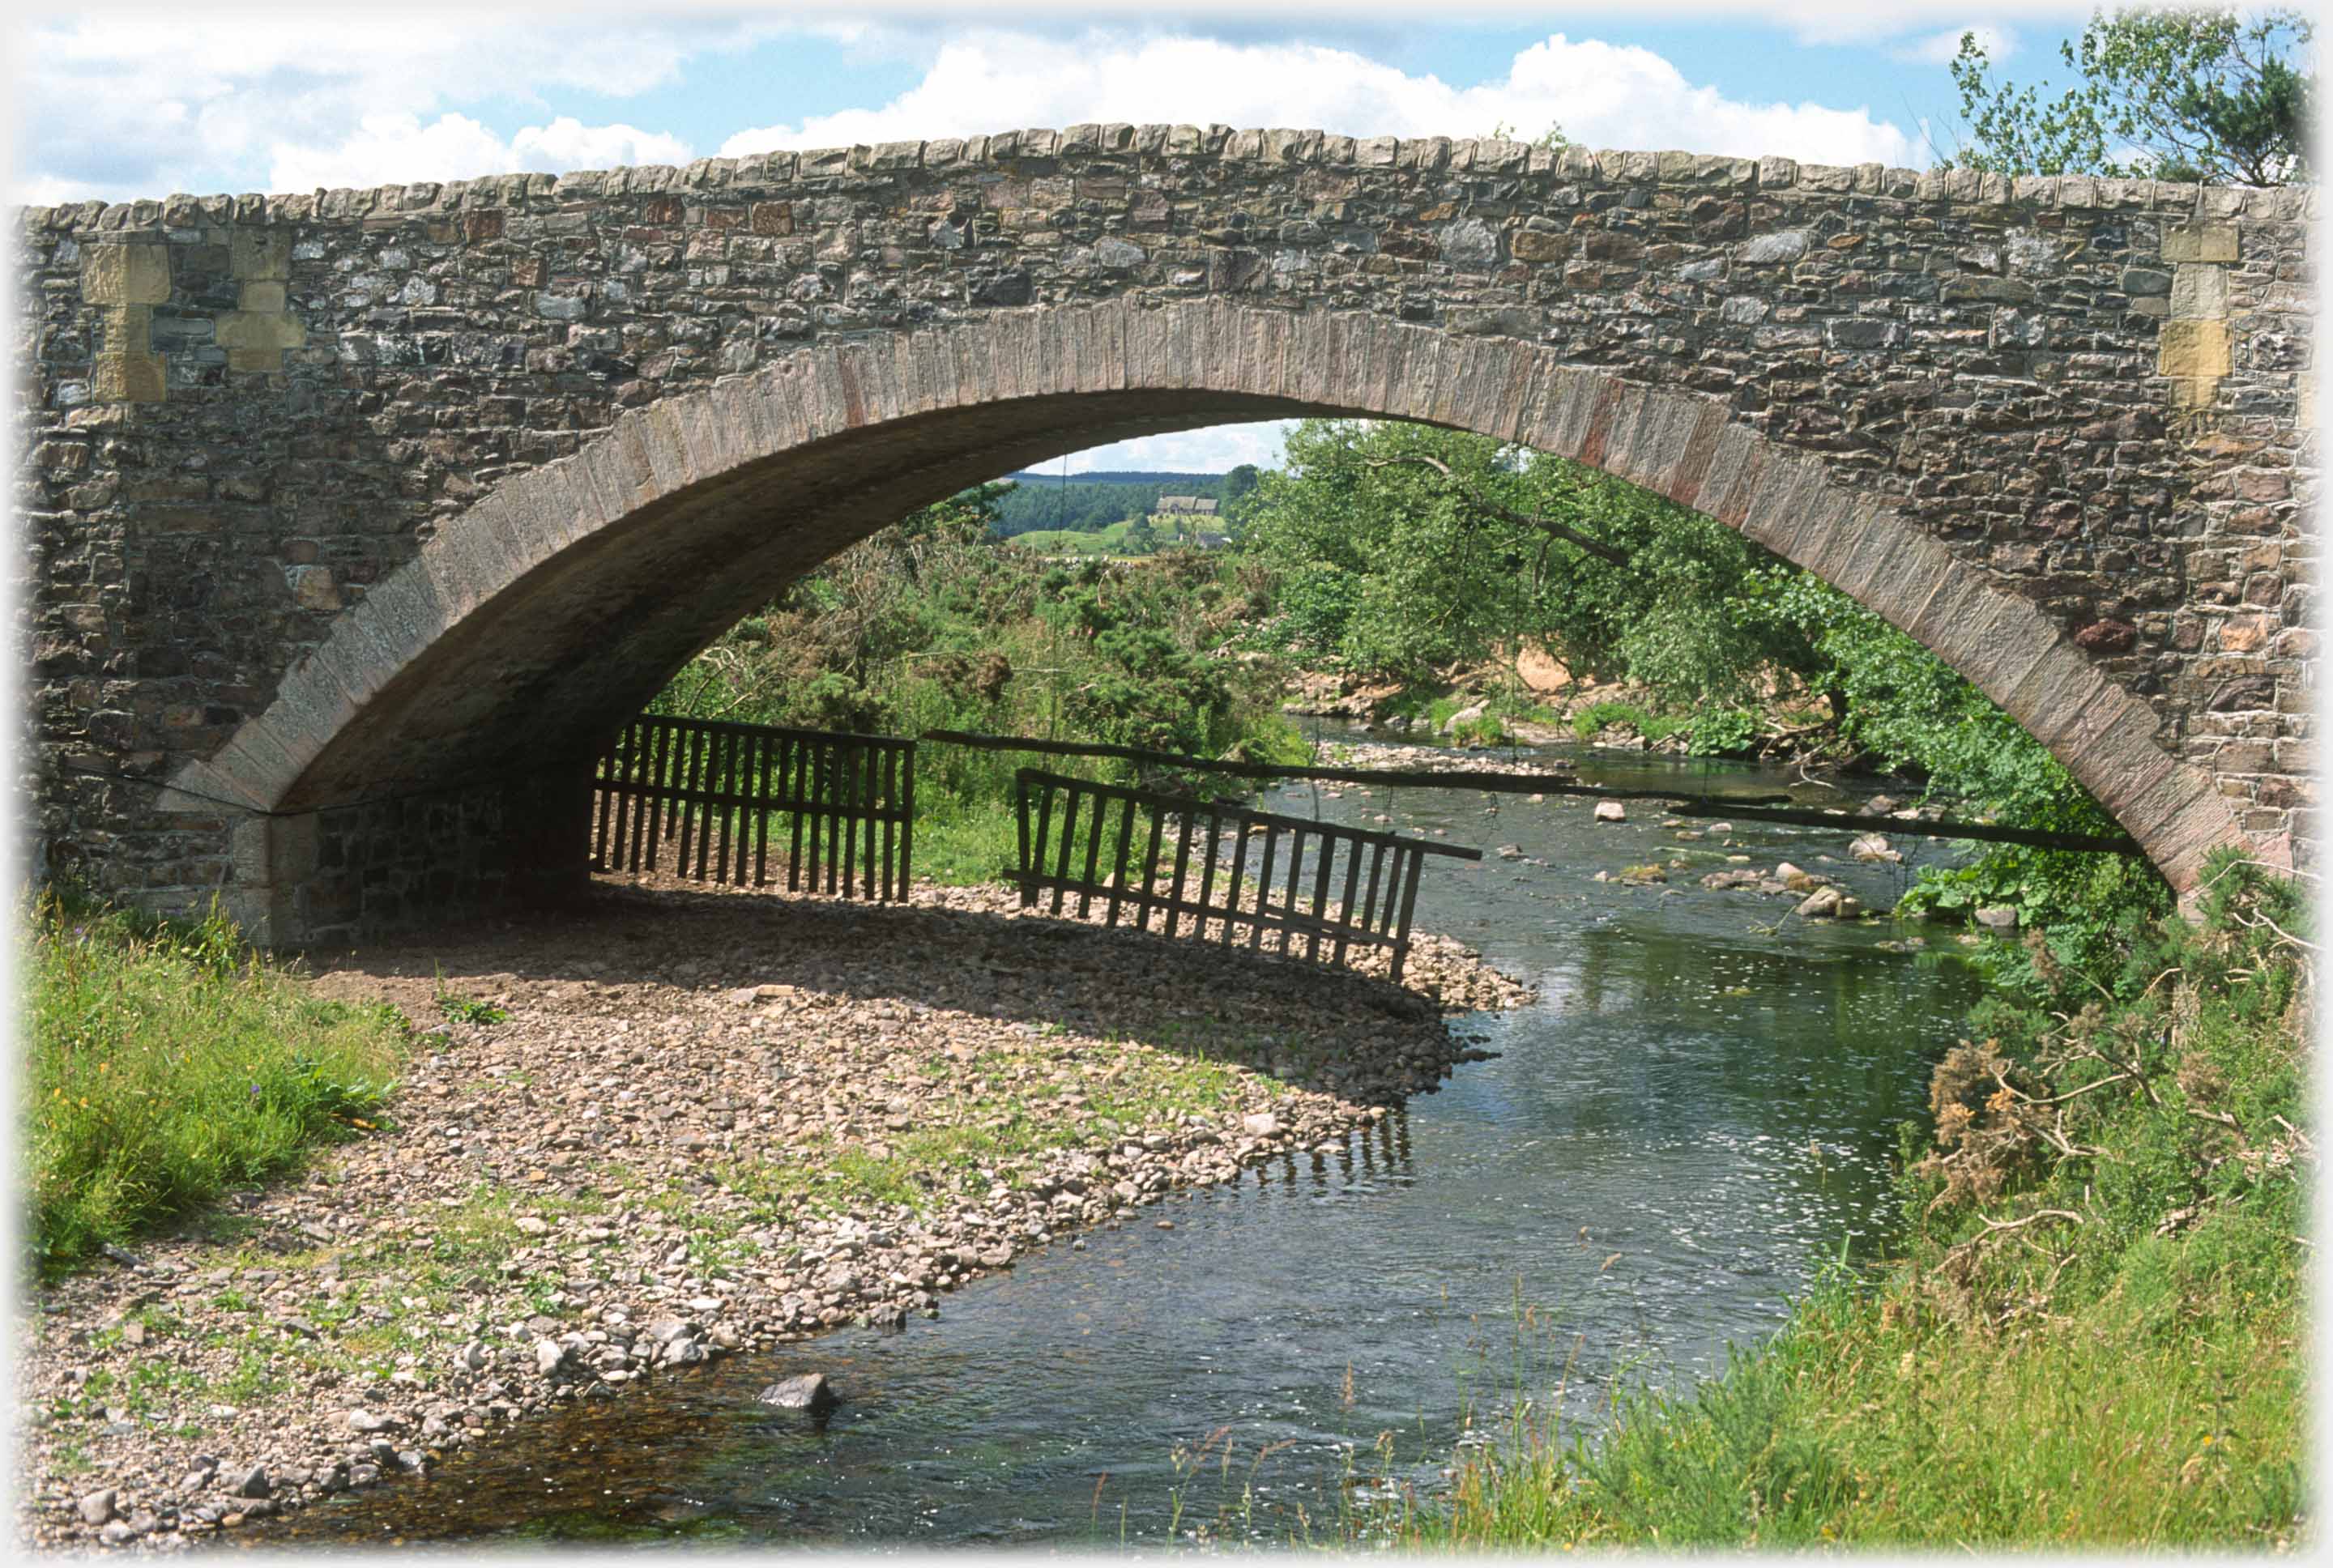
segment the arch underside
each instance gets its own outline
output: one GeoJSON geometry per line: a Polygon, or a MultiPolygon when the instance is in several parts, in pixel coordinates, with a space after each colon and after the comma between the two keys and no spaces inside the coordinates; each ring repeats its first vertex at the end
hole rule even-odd
{"type": "Polygon", "coordinates": [[[1903,519],[1887,498],[1843,489],[1817,457],[1771,442],[1712,398],[1640,386],[1510,339],[1465,339],[1365,316],[1246,308],[1214,301],[1158,307],[1123,302],[1003,312],[969,323],[805,349],[770,368],[626,414],[580,454],[506,480],[337,621],[330,637],[287,674],[271,708],[173,783],[271,813],[302,813],[581,764],[702,645],[822,560],[910,511],[979,482],[1090,445],[1224,422],[1320,415],[1402,418],[1472,430],[1589,464],[1708,514],[1838,586],[1938,654],[2037,736],[2129,830],[2176,888],[2191,887],[2208,851],[2242,836],[2209,777],[2157,744],[2155,714],[2109,680],[2027,599],[2000,588],[1903,519]]]}

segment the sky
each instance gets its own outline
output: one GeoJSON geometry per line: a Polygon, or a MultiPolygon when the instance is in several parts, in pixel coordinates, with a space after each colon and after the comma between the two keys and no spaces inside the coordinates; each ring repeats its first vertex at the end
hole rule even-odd
{"type": "MultiPolygon", "coordinates": [[[[2047,80],[2090,8],[2050,0],[1651,0],[1592,5],[1263,4],[900,6],[872,0],[845,8],[427,6],[260,9],[91,5],[19,17],[8,56],[15,87],[10,200],[28,204],[247,191],[279,192],[582,168],[1102,121],[1312,128],[1349,134],[1484,136],[1501,126],[1527,140],[1553,127],[1589,147],[1787,156],[1810,162],[1925,167],[1953,148],[1958,102],[1945,68],[1963,33],[1975,30],[2009,76],[2047,80]]],[[[1266,424],[1150,437],[1072,456],[1069,470],[1133,467],[1210,471],[1278,459],[1280,425],[1266,424]]]]}

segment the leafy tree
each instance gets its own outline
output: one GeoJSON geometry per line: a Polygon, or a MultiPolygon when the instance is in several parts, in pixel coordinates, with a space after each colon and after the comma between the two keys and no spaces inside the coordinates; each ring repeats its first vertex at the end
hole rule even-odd
{"type": "MultiPolygon", "coordinates": [[[[1267,630],[1286,652],[1423,684],[1519,636],[1545,640],[1575,672],[1631,678],[1689,721],[1696,751],[1747,744],[1756,726],[1743,709],[1772,710],[1776,687],[1821,695],[1840,751],[1928,778],[1931,795],[1962,813],[1988,814],[2023,826],[2087,834],[2113,833],[2114,823],[2045,748],[1942,661],[1855,600],[1707,518],[1579,464],[1462,433],[1397,424],[1314,420],[1289,435],[1287,471],[1267,473],[1247,506],[1249,549],[1280,572],[1279,614],[1267,630]]],[[[2124,915],[2165,908],[2167,891],[2144,861],[1998,845],[1950,870],[1926,869],[1907,906],[2016,905],[2028,925],[2047,924],[2064,959],[2091,959],[2112,944],[2124,915]]]]}
{"type": "Polygon", "coordinates": [[[1964,33],[1950,68],[1973,141],[1950,160],[1961,167],[2006,174],[2080,174],[2266,186],[2309,180],[2309,120],[2316,80],[2290,62],[2313,41],[2313,23],[2298,11],[2268,10],[2246,21],[2230,7],[2187,10],[2121,10],[2095,14],[2078,42],[2060,43],[2061,57],[2080,81],[2050,100],[2036,87],[1993,81],[1990,58],[1973,33],[1964,33]]]}
{"type": "Polygon", "coordinates": [[[982,483],[952,497],[909,513],[898,525],[900,538],[909,541],[934,538],[959,540],[984,537],[998,531],[1005,498],[1020,487],[1011,480],[982,483]]]}
{"type": "Polygon", "coordinates": [[[1348,667],[1421,682],[1519,636],[1544,641],[1577,670],[1636,677],[1680,705],[1733,705],[1770,669],[1812,669],[1817,662],[1803,631],[1780,621],[1728,613],[1731,597],[1767,553],[1719,523],[1580,465],[1464,433],[1401,424],[1312,420],[1290,434],[1286,471],[1268,473],[1243,510],[1247,543],[1282,572],[1281,633],[1292,651],[1326,656],[1348,667]]]}
{"type": "MultiPolygon", "coordinates": [[[[1778,563],[1761,569],[1734,603],[1734,613],[1789,624],[1809,639],[1822,666],[1810,679],[1832,693],[1842,741],[1888,771],[1911,770],[1928,778],[1931,795],[1954,805],[1956,813],[1988,815],[2021,827],[2096,836],[2115,835],[2120,828],[2056,757],[1971,684],[1906,635],[1811,574],[1778,563]]],[[[2160,915],[2170,908],[2168,888],[2146,862],[2135,858],[1994,844],[1966,863],[1948,869],[1926,867],[1905,907],[1956,910],[2006,904],[2018,909],[2023,924],[2046,926],[2060,959],[2091,965],[2107,957],[2130,921],[2160,915]]]]}

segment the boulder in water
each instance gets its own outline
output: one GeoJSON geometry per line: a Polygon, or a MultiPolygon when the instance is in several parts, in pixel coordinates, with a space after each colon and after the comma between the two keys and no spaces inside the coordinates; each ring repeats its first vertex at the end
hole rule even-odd
{"type": "Polygon", "coordinates": [[[1597,801],[1593,812],[1593,820],[1599,822],[1621,822],[1627,819],[1625,808],[1620,801],[1608,799],[1597,801]]]}
{"type": "Polygon", "coordinates": [[[1882,834],[1872,833],[1858,836],[1848,846],[1850,856],[1858,862],[1901,862],[1901,854],[1890,846],[1887,837],[1882,834]]]}
{"type": "Polygon", "coordinates": [[[1836,888],[1822,887],[1813,892],[1797,907],[1797,913],[1801,918],[1815,919],[1839,918],[1840,914],[1841,895],[1836,888]]]}
{"type": "Polygon", "coordinates": [[[782,1409],[806,1410],[814,1417],[824,1417],[842,1402],[823,1372],[810,1372],[785,1379],[766,1387],[758,1397],[760,1402],[782,1409]]]}

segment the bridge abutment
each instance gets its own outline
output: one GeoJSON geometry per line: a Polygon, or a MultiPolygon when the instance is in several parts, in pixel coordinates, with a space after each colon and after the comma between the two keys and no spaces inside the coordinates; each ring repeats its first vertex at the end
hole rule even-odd
{"type": "Polygon", "coordinates": [[[331,946],[523,909],[562,906],[579,900],[589,887],[591,789],[588,771],[578,766],[475,784],[466,788],[277,816],[251,815],[229,831],[231,874],[220,893],[222,907],[255,942],[273,947],[331,946]]]}

